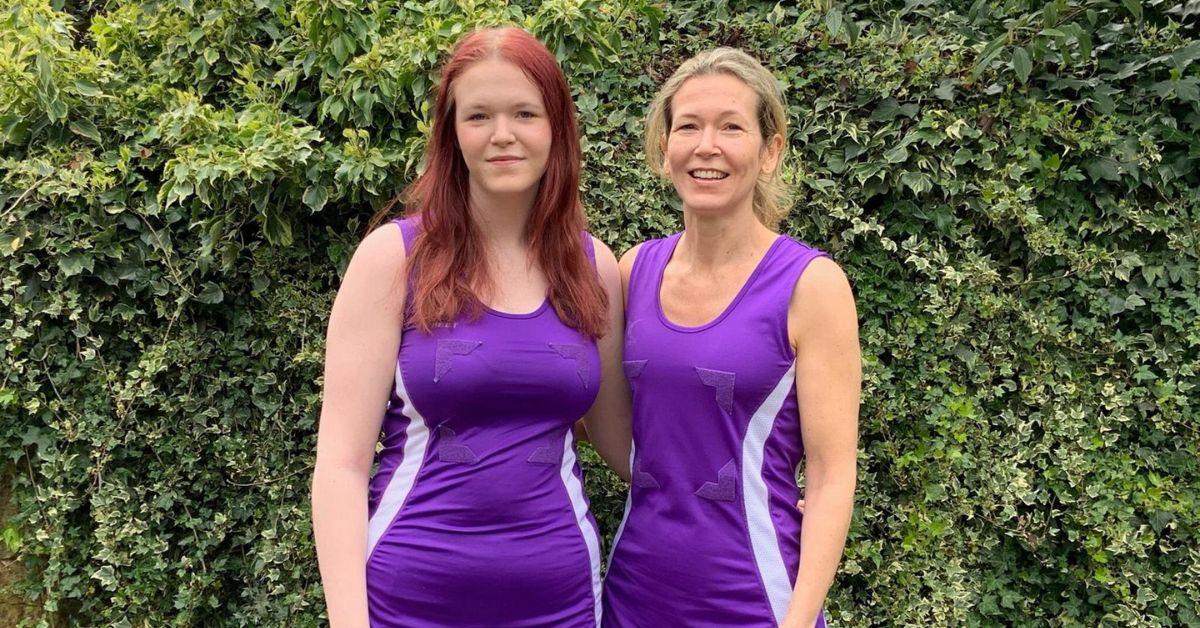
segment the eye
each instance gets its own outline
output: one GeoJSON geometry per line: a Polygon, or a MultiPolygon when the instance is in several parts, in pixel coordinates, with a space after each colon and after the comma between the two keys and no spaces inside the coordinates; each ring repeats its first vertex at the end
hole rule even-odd
{"type": "Polygon", "coordinates": [[[518,118],[529,119],[536,118],[537,116],[534,112],[530,111],[523,110],[518,112],[517,115],[518,118]]]}
{"type": "Polygon", "coordinates": [[[486,115],[480,112],[469,114],[466,121],[478,121],[486,119],[486,115]]]}
{"type": "Polygon", "coordinates": [[[675,128],[676,131],[690,130],[694,130],[698,127],[693,123],[682,123],[675,128]]]}
{"type": "Polygon", "coordinates": [[[728,123],[725,125],[725,129],[731,131],[739,132],[744,130],[743,127],[736,123],[728,123]]]}

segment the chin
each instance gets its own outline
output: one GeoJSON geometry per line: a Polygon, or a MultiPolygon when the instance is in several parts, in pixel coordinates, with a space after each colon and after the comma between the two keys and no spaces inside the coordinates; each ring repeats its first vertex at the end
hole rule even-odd
{"type": "Polygon", "coordinates": [[[735,205],[726,199],[707,197],[689,197],[685,198],[681,198],[682,204],[688,211],[703,215],[724,215],[732,212],[735,205]]]}
{"type": "Polygon", "coordinates": [[[537,181],[518,181],[508,180],[492,182],[483,186],[488,193],[496,195],[510,195],[527,193],[537,186],[537,181]]]}

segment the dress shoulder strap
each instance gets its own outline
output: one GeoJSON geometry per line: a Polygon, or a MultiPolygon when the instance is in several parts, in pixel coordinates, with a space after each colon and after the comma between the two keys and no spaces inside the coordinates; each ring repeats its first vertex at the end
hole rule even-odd
{"type": "Polygon", "coordinates": [[[397,225],[401,231],[405,247],[406,253],[411,253],[412,244],[419,229],[419,218],[415,216],[399,217],[390,221],[397,225]]]}
{"type": "Polygon", "coordinates": [[[829,257],[827,252],[785,235],[783,239],[773,251],[770,259],[765,260],[761,272],[747,291],[742,307],[742,315],[763,316],[773,322],[768,326],[774,329],[775,339],[780,355],[789,356],[792,352],[787,330],[787,323],[791,296],[798,281],[812,261],[819,257],[829,257]]]}
{"type": "Polygon", "coordinates": [[[655,303],[663,268],[669,259],[681,234],[676,233],[667,237],[649,240],[640,245],[631,270],[628,287],[628,303],[627,307],[631,315],[634,310],[643,310],[652,311],[655,303]]]}
{"type": "Polygon", "coordinates": [[[766,288],[778,291],[786,303],[800,277],[811,262],[818,257],[830,257],[828,253],[822,250],[786,235],[784,240],[765,270],[767,277],[761,284],[766,288]]]}
{"type": "Polygon", "coordinates": [[[596,265],[596,257],[594,243],[591,234],[586,230],[581,231],[582,245],[586,256],[595,268],[596,265]]]}

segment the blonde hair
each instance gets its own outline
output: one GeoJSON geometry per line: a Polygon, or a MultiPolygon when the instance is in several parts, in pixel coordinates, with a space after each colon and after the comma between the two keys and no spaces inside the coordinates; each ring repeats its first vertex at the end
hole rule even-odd
{"type": "Polygon", "coordinates": [[[758,103],[757,119],[764,144],[777,134],[785,140],[779,156],[779,164],[770,174],[759,174],[753,195],[753,209],[756,217],[766,226],[774,230],[790,208],[791,200],[789,191],[780,178],[787,138],[787,116],[782,92],[773,74],[754,58],[741,50],[727,47],[720,47],[697,54],[683,63],[658,91],[648,111],[645,127],[644,147],[646,160],[653,172],[664,177],[663,152],[672,117],[671,100],[686,81],[695,77],[722,74],[730,75],[740,80],[755,92],[758,103]]]}

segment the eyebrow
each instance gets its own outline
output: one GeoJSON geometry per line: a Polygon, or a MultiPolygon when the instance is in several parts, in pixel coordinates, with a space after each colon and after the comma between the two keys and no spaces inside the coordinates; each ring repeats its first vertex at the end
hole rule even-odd
{"type": "MultiPolygon", "coordinates": [[[[521,101],[514,104],[512,108],[519,109],[524,109],[543,108],[543,104],[525,101],[521,101]]],[[[486,103],[476,102],[478,101],[468,101],[460,107],[464,110],[473,109],[487,109],[486,103]]]]}
{"type": "MultiPolygon", "coordinates": [[[[732,116],[743,118],[747,117],[742,112],[732,109],[728,109],[718,112],[717,117],[722,118],[732,116]]],[[[677,120],[681,118],[698,118],[700,115],[690,112],[676,112],[673,118],[677,120]]]]}

